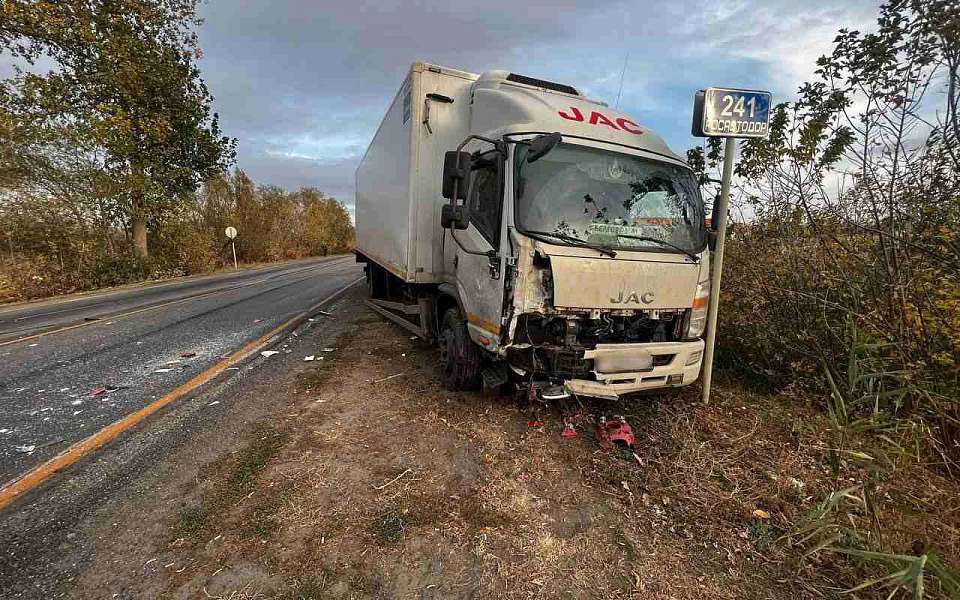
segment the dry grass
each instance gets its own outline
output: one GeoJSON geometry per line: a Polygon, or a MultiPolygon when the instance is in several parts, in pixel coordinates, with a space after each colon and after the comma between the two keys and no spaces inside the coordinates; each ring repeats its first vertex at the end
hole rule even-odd
{"type": "MultiPolygon", "coordinates": [[[[322,365],[306,364],[294,390],[295,406],[272,425],[285,441],[268,451],[221,466],[220,479],[249,493],[200,529],[204,536],[219,532],[226,542],[215,558],[222,565],[258,564],[260,570],[250,575],[262,597],[293,598],[495,597],[500,598],[815,598],[818,590],[844,589],[864,573],[854,564],[833,557],[800,562],[780,538],[789,526],[814,507],[832,483],[822,460],[819,413],[795,398],[772,399],[721,384],[712,406],[699,405],[695,391],[618,403],[587,402],[570,413],[581,435],[573,440],[561,439],[562,416],[556,407],[530,406],[482,395],[448,393],[438,385],[433,370],[434,350],[372,316],[365,316],[322,365]],[[641,465],[631,456],[599,451],[592,437],[592,420],[602,414],[624,414],[636,432],[641,465]],[[543,420],[544,427],[529,428],[529,420],[543,420]],[[378,382],[400,372],[405,376],[378,382]]],[[[928,510],[905,518],[924,521],[945,551],[957,548],[957,531],[949,518],[938,520],[928,510]]],[[[921,498],[925,503],[945,501],[958,488],[947,481],[936,481],[921,498]]],[[[197,561],[212,560],[211,552],[197,542],[186,549],[197,561]]],[[[895,489],[911,498],[918,490],[902,484],[895,489]]],[[[903,473],[915,483],[931,480],[903,473]]]]}

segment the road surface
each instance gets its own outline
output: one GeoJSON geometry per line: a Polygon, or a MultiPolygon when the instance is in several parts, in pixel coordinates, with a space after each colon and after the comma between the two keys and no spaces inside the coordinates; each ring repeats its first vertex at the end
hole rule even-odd
{"type": "Polygon", "coordinates": [[[8,482],[107,425],[143,407],[250,342],[263,335],[359,277],[362,269],[350,255],[292,262],[255,269],[0,308],[0,485],[8,482]]]}

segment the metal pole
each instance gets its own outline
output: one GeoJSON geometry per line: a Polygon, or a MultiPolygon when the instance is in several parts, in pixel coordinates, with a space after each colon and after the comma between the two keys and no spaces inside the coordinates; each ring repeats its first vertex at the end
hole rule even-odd
{"type": "Polygon", "coordinates": [[[729,191],[737,145],[737,138],[729,137],[725,139],[724,156],[724,162],[722,174],[721,192],[719,200],[718,221],[716,225],[717,237],[716,248],[713,254],[713,269],[709,302],[703,368],[703,402],[708,404],[710,395],[715,344],[720,289],[728,211],[729,191]]]}
{"type": "Polygon", "coordinates": [[[233,258],[234,266],[235,270],[238,270],[237,260],[236,256],[235,247],[235,242],[231,239],[231,243],[233,258]]]}

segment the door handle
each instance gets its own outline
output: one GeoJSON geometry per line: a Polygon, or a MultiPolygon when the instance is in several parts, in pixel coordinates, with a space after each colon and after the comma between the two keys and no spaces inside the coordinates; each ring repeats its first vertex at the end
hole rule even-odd
{"type": "Polygon", "coordinates": [[[487,253],[488,259],[488,265],[491,279],[495,280],[499,280],[501,272],[500,259],[501,257],[497,254],[495,250],[491,250],[487,253]]]}

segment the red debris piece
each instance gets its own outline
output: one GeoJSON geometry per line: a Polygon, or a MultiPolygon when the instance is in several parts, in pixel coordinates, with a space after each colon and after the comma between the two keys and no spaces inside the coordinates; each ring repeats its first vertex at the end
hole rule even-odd
{"type": "Polygon", "coordinates": [[[531,428],[536,428],[544,426],[544,422],[539,420],[531,420],[529,421],[528,422],[528,427],[531,428]]]}
{"type": "Polygon", "coordinates": [[[91,391],[90,395],[91,399],[105,394],[109,391],[106,387],[99,387],[91,391]]]}
{"type": "Polygon", "coordinates": [[[575,429],[572,423],[568,421],[564,423],[564,428],[561,433],[561,437],[566,438],[573,438],[579,436],[575,429]]]}
{"type": "Polygon", "coordinates": [[[635,443],[635,438],[631,426],[621,417],[607,421],[606,417],[601,417],[600,423],[598,424],[596,433],[599,445],[605,450],[613,450],[618,442],[632,449],[635,443]]]}

